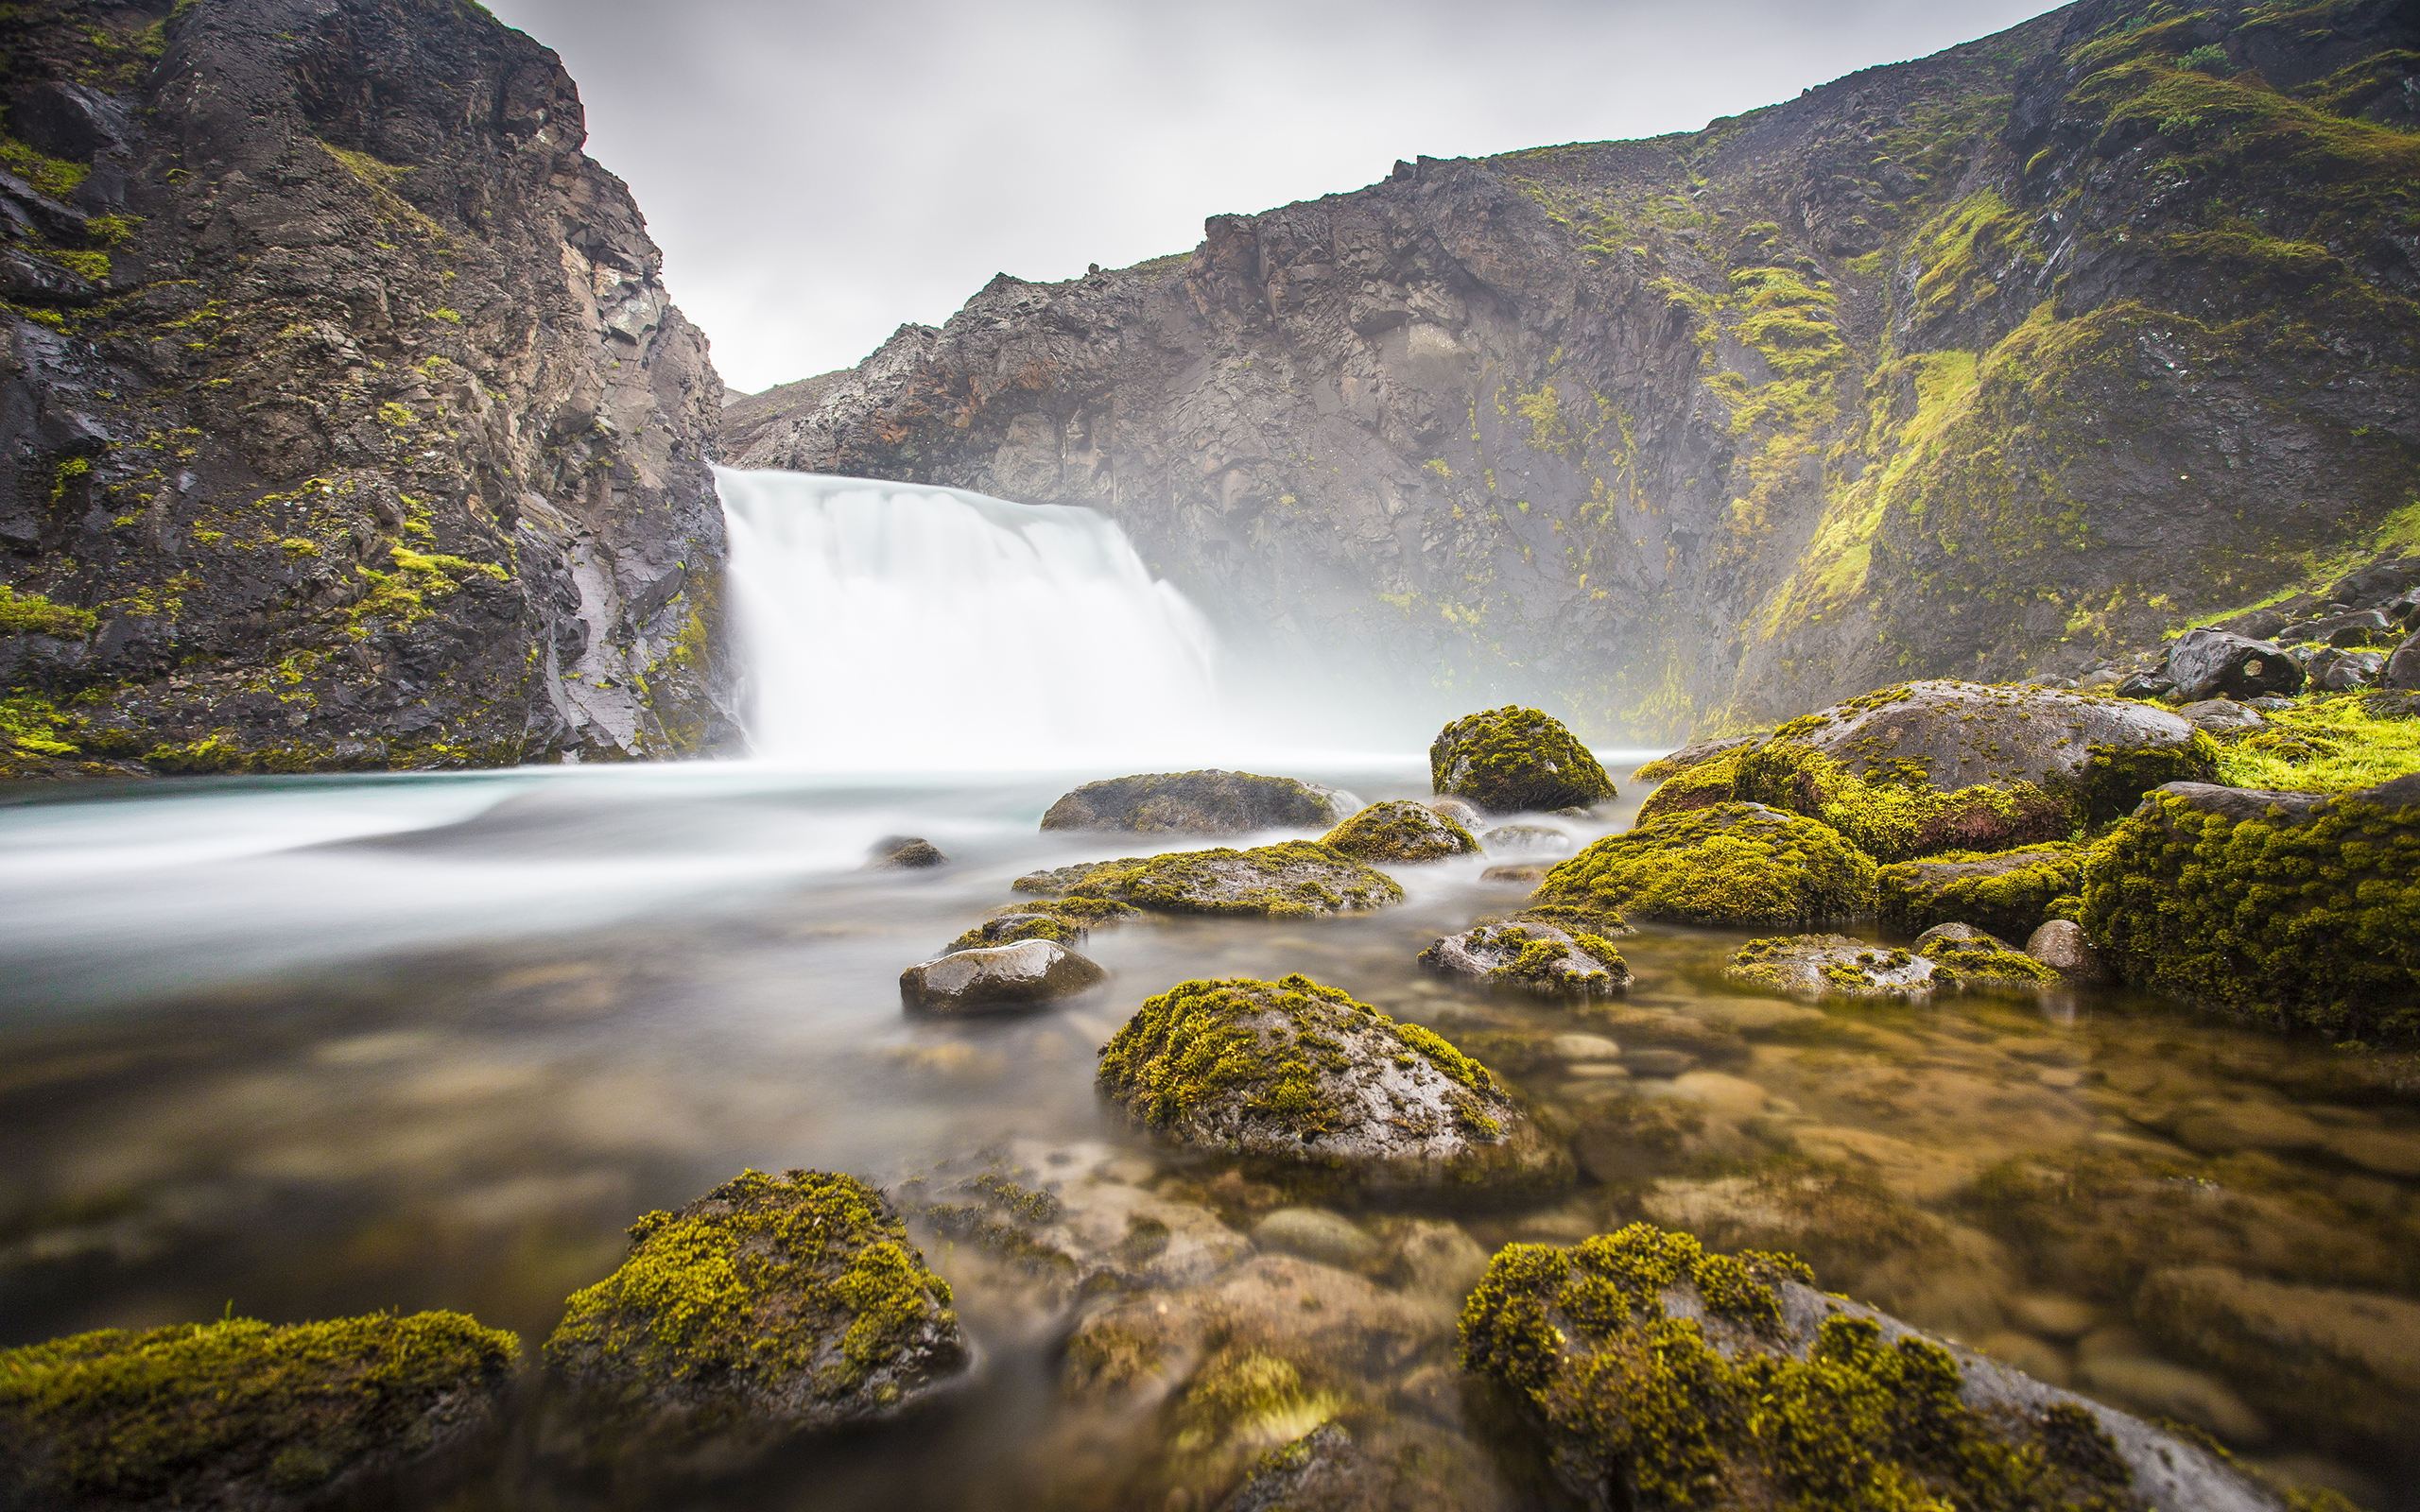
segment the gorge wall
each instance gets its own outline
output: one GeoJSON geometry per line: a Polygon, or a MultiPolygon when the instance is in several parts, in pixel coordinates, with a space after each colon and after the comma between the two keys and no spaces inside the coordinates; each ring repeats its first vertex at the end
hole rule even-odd
{"type": "Polygon", "coordinates": [[[40,0],[0,10],[9,129],[0,151],[0,764],[10,775],[443,765],[667,755],[717,748],[737,738],[718,607],[725,538],[708,465],[722,392],[701,336],[668,302],[655,249],[624,185],[583,154],[583,110],[556,56],[465,0],[40,0]]]}
{"type": "Polygon", "coordinates": [[[1407,164],[1374,186],[1256,215],[1214,215],[1196,251],[1051,285],[997,277],[941,329],[906,326],[860,367],[735,403],[722,421],[726,461],[940,484],[1103,509],[1229,629],[1282,656],[1348,651],[1377,675],[1461,705],[1510,696],[1547,701],[1594,734],[1652,738],[1760,723],[1907,676],[2070,672],[2420,536],[2420,10],[2394,0],[2185,8],[2092,0],[1927,60],[1874,69],[1691,134],[1407,164]]]}

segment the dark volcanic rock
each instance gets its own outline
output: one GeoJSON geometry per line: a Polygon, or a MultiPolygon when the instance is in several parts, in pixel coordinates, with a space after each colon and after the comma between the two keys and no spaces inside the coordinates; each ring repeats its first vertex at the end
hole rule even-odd
{"type": "Polygon", "coordinates": [[[2420,691],[2420,632],[2406,639],[2387,661],[2380,681],[2381,686],[2393,690],[2420,691]]]}
{"type": "Polygon", "coordinates": [[[1347,816],[1356,807],[1350,798],[1332,788],[1290,779],[1212,769],[1182,773],[1139,775],[1086,783],[1056,800],[1040,822],[1043,830],[1111,829],[1147,833],[1239,833],[1270,829],[1325,830],[1347,816]]]}
{"type": "Polygon", "coordinates": [[[720,618],[724,530],[708,467],[721,393],[701,335],[671,306],[645,225],[623,184],[582,153],[582,105],[553,54],[475,6],[400,0],[220,0],[175,8],[141,0],[93,19],[60,10],[9,23],[11,121],[60,159],[36,172],[74,204],[39,205],[9,225],[10,266],[76,269],[91,287],[18,288],[0,324],[0,571],[15,590],[93,612],[94,633],[9,672],[6,691],[59,709],[50,737],[95,759],[144,757],[156,771],[341,769],[692,754],[737,740],[720,618]]]}
{"type": "Polygon", "coordinates": [[[2302,668],[2275,644],[2198,627],[2178,638],[2169,649],[2169,676],[2181,701],[2193,702],[2216,697],[2247,698],[2268,694],[2290,695],[2300,690],[2306,678],[2302,668]]]}
{"type": "Polygon", "coordinates": [[[1097,963],[1055,941],[1028,937],[1011,943],[958,950],[905,969],[899,981],[903,1003],[912,1011],[946,1015],[992,1012],[1037,1005],[1081,993],[1104,982],[1108,975],[1097,963]]]}

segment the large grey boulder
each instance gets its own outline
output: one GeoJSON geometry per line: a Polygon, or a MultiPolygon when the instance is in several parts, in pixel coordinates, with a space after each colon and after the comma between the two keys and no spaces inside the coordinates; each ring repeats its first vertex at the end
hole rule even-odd
{"type": "Polygon", "coordinates": [[[2221,696],[2241,699],[2271,694],[2291,695],[2301,690],[2307,678],[2304,669],[2277,644],[2210,628],[2195,628],[2178,637],[2169,647],[2168,674],[2179,701],[2192,703],[2221,696]]]}
{"type": "Polygon", "coordinates": [[[1180,773],[1135,775],[1086,783],[1057,799],[1040,821],[1042,830],[1117,830],[1140,833],[1237,833],[1274,829],[1327,830],[1358,810],[1358,802],[1339,789],[1282,777],[1205,769],[1180,773]]]}
{"type": "Polygon", "coordinates": [[[899,982],[904,1004],[911,1010],[939,1014],[979,1013],[1036,1005],[1084,992],[1106,980],[1107,973],[1096,963],[1052,939],[1028,938],[1007,944],[960,950],[905,969],[899,982]]]}

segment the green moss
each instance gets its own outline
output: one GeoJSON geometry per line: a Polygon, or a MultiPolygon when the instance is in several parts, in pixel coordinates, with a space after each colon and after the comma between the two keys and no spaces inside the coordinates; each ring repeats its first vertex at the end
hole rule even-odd
{"type": "Polygon", "coordinates": [[[1725,803],[1713,808],[1657,819],[1599,841],[1551,869],[1534,896],[1540,902],[1591,906],[1630,916],[1713,925],[1816,924],[1870,913],[1874,902],[1876,863],[1834,830],[1812,820],[1752,804],[1725,803]]]}
{"type": "Polygon", "coordinates": [[[2335,797],[2299,817],[2273,804],[2264,816],[2238,820],[2196,807],[2181,796],[2156,794],[2094,846],[2086,870],[2079,922],[2127,983],[2225,1008],[2261,1022],[2311,1028],[2340,1039],[2403,1038],[2420,1031],[2420,795],[2376,789],[2335,797]]]}
{"type": "Polygon", "coordinates": [[[2129,1473],[2087,1411],[2062,1406],[2040,1418],[1988,1417],[1960,1401],[1961,1372],[1946,1349],[1912,1335],[1889,1345],[1872,1319],[1836,1314],[1823,1320],[1803,1361],[1789,1353],[1772,1280],[1806,1279],[1804,1267],[1782,1257],[1702,1255],[1694,1240],[1636,1225],[1567,1250],[1516,1244],[1499,1252],[1467,1303],[1460,1328],[1464,1366],[1507,1388],[1548,1438],[1561,1477],[1573,1487],[1615,1488],[1616,1503],[1644,1511],[1707,1506],[1898,1509],[2130,1509],[2129,1473]],[[1668,1315],[1664,1297],[1677,1294],[1703,1303],[1708,1319],[1668,1315]]]}
{"type": "Polygon", "coordinates": [[[1357,812],[1321,838],[1320,844],[1341,854],[1364,861],[1421,862],[1478,851],[1478,842],[1461,825],[1420,803],[1405,799],[1376,803],[1357,812]]]}
{"type": "Polygon", "coordinates": [[[399,1463],[435,1447],[450,1427],[478,1420],[466,1397],[493,1399],[506,1383],[520,1348],[514,1334],[482,1328],[468,1316],[441,1312],[401,1316],[377,1315],[282,1327],[247,1319],[135,1331],[104,1330],[0,1353],[0,1438],[28,1479],[35,1501],[49,1504],[198,1505],[219,1499],[231,1484],[256,1487],[255,1495],[302,1496],[357,1466],[399,1463]]]}
{"type": "Polygon", "coordinates": [[[2001,847],[2066,836],[2081,822],[2076,805],[2026,782],[1974,785],[1949,793],[1932,786],[1921,765],[1911,762],[1876,762],[1860,775],[1798,741],[1778,738],[1738,758],[1735,782],[1737,797],[1817,818],[1849,838],[1869,854],[1886,861],[1976,846],[2001,847]]]}
{"type": "Polygon", "coordinates": [[[42,193],[55,199],[64,200],[75,192],[91,171],[89,165],[49,157],[12,137],[0,135],[0,167],[25,180],[42,193]]]}
{"type": "Polygon", "coordinates": [[[2207,733],[2196,730],[2187,747],[2119,749],[2100,744],[2089,747],[2088,759],[2080,779],[2077,795],[2085,823],[2100,824],[2134,811],[2144,794],[2171,782],[2209,782],[2218,777],[2221,748],[2207,733]]]}
{"type": "Polygon", "coordinates": [[[612,1277],[573,1296],[544,1351],[549,1367],[579,1383],[656,1397],[739,1400],[793,1418],[862,1407],[869,1386],[878,1407],[963,1359],[949,1285],[929,1273],[882,1193],[851,1177],[796,1170],[778,1177],[749,1170],[677,1213],[650,1212],[631,1228],[634,1248],[612,1277]]]}
{"type": "Polygon", "coordinates": [[[1313,842],[1297,841],[1242,850],[1222,848],[1082,865],[1021,876],[1011,885],[1018,891],[1063,895],[1062,902],[1098,899],[1155,911],[1294,918],[1374,910],[1401,901],[1404,891],[1391,878],[1313,842]]]}
{"type": "Polygon", "coordinates": [[[1948,984],[1965,981],[2049,985],[2063,980],[2057,971],[2018,952],[2009,950],[1997,939],[1944,936],[1925,943],[1918,954],[1937,964],[1935,978],[1948,984]]]}
{"type": "Polygon", "coordinates": [[[1536,710],[1508,706],[1465,716],[1446,726],[1431,746],[1430,763],[1435,792],[1464,798],[1490,811],[1551,810],[1614,799],[1616,791],[1599,762],[1559,721],[1536,710]]]}
{"type": "Polygon", "coordinates": [[[1877,913],[1882,924],[1899,932],[1914,936],[1942,923],[1963,922],[2012,939],[2024,939],[2049,918],[2072,918],[2077,910],[2088,849],[2075,842],[2053,841],[2001,852],[1956,851],[1882,867],[1877,873],[1877,913]]]}
{"type": "MultiPolygon", "coordinates": [[[[1638,816],[1640,820],[1700,809],[1738,799],[1739,753],[1735,752],[1675,771],[1660,779],[1660,784],[1641,806],[1638,816]]],[[[1638,777],[1648,779],[1653,766],[1661,766],[1660,763],[1639,770],[1638,777]]]]}
{"type": "Polygon", "coordinates": [[[2294,707],[2270,713],[2263,727],[2220,748],[2216,761],[2218,780],[2232,786],[2277,791],[2337,792],[2368,787],[2420,771],[2420,718],[2378,716],[2372,698],[2321,695],[2299,701],[2294,707]]]}
{"type": "Polygon", "coordinates": [[[16,635],[36,634],[61,639],[79,640],[89,636],[97,627],[97,616],[89,610],[54,603],[38,593],[20,593],[6,585],[0,585],[0,634],[16,635]]]}
{"type": "Polygon", "coordinates": [[[1086,926],[1037,910],[1005,912],[961,934],[942,949],[943,954],[1038,939],[1072,948],[1082,943],[1088,933],[1086,926]]]}

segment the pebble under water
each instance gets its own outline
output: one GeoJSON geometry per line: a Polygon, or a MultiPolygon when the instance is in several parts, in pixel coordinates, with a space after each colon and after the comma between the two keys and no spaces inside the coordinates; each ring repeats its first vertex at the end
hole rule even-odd
{"type": "MultiPolygon", "coordinates": [[[[1009,881],[1035,868],[1177,847],[1140,836],[1040,834],[1035,821],[1061,791],[1108,771],[849,781],[739,765],[419,777],[231,780],[36,795],[0,812],[0,1343],[244,1314],[285,1322],[389,1309],[457,1308],[520,1333],[530,1363],[571,1292],[610,1273],[639,1213],[681,1205],[746,1167],[846,1169],[885,1185],[996,1155],[1053,1181],[1070,1205],[1151,1196],[1201,1209],[1245,1243],[1311,1251],[1280,1297],[1166,1299],[1239,1311],[1236,1327],[1344,1339],[1383,1313],[1390,1349],[1330,1351],[1365,1432],[1461,1453],[1464,1505],[1557,1505],[1531,1450],[1452,1370],[1455,1296],[1433,1263],[1522,1239],[1565,1242],[1644,1217],[1732,1246],[1794,1248],[1836,1289],[2116,1406],[2200,1427],[2244,1458],[2384,1512],[2420,1506],[2420,1449],[2341,1407],[2377,1383],[2329,1374],[2335,1355],[2283,1339],[2273,1370],[2224,1369],[2136,1299],[2149,1274],[2204,1264],[2309,1286],[2420,1299],[2420,1084],[2409,1062],[2261,1035],[2117,989],[1812,1007],[1727,987],[1720,969],[1745,936],[1649,925],[1620,942],[1636,984],[1606,1012],[1450,988],[1413,959],[1437,936],[1519,906],[1527,887],[1481,880],[1488,857],[1391,869],[1410,896],[1382,914],[1309,922],[1151,919],[1095,932],[1085,951],[1113,972],[1103,991],[1031,1016],[936,1023],[902,1014],[897,975],[1013,895],[1009,881]],[[1307,1197],[1217,1161],[1178,1158],[1104,1114],[1091,1090],[1096,1050],[1145,997],[1186,978],[1300,972],[1454,1038],[1572,1135],[1587,1180],[1544,1207],[1454,1210],[1310,1193],[1336,1215],[1265,1220],[1307,1197]],[[866,847],[889,833],[927,836],[954,860],[934,872],[864,872],[866,847]]],[[[1171,1429],[1177,1402],[1074,1386],[1063,1348],[1080,1300],[920,1228],[983,1357],[974,1383],[899,1424],[792,1448],[730,1482],[666,1487],[616,1505],[778,1508],[1208,1507],[1287,1424],[1270,1421],[1230,1441],[1171,1429]]],[[[458,1485],[387,1493],[387,1504],[488,1508],[607,1505],[596,1489],[550,1471],[519,1430],[458,1485]]],[[[1424,765],[1362,760],[1350,769],[1257,765],[1380,798],[1426,796],[1424,765]]],[[[1575,844],[1628,823],[1634,793],[1601,825],[1568,826],[1575,844]]]]}

